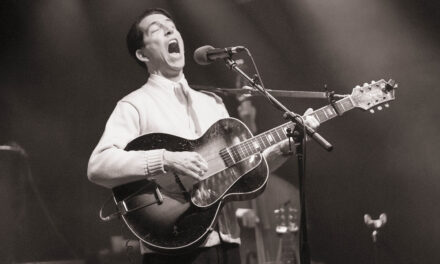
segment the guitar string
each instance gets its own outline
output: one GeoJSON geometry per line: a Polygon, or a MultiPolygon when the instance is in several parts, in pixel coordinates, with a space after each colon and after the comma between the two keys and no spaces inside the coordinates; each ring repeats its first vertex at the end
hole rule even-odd
{"type": "MultiPolygon", "coordinates": [[[[285,138],[280,135],[278,131],[281,130],[281,134],[285,136],[285,131],[281,128],[287,127],[290,123],[286,123],[263,133],[252,138],[247,139],[241,142],[230,147],[226,147],[225,149],[232,149],[237,150],[240,158],[241,158],[240,150],[247,157],[258,153],[258,152],[253,143],[260,139],[263,144],[256,142],[259,146],[263,145],[264,148],[267,148],[264,143],[263,136],[265,137],[269,145],[268,147],[277,143],[285,139],[285,138]],[[266,134],[270,134],[274,138],[276,142],[272,144],[269,141],[266,134]]],[[[205,161],[212,161],[220,158],[223,160],[219,154],[214,154],[205,156],[205,161]]],[[[240,161],[244,159],[243,157],[240,161]]]]}
{"type": "MultiPolygon", "coordinates": [[[[250,156],[255,154],[259,152],[259,151],[254,152],[255,147],[252,143],[261,139],[265,148],[267,148],[281,141],[285,139],[284,137],[280,136],[279,131],[281,130],[283,136],[286,136],[285,132],[283,129],[284,127],[291,128],[290,123],[291,122],[287,122],[269,130],[264,132],[259,135],[244,140],[234,145],[229,147],[224,148],[237,151],[239,157],[241,158],[242,154],[245,156],[250,156]],[[269,134],[275,141],[272,145],[268,136],[269,134]],[[269,146],[266,147],[263,138],[265,138],[269,146]]],[[[217,154],[207,155],[205,158],[206,161],[212,161],[220,158],[223,160],[220,155],[216,153],[217,154]]],[[[323,113],[325,114],[325,108],[328,106],[325,106],[316,110],[309,115],[313,115],[317,116],[323,113]]],[[[342,103],[347,98],[343,98],[335,103],[342,103]]],[[[331,118],[326,117],[324,121],[325,121],[331,118]]],[[[321,120],[324,118],[317,117],[321,120]]],[[[262,145],[257,142],[257,144],[262,145]]],[[[245,158],[240,159],[242,160],[245,158]]]]}

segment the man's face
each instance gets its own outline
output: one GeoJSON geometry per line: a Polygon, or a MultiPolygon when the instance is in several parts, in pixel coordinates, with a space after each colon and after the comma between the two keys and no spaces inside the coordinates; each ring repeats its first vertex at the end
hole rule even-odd
{"type": "Polygon", "coordinates": [[[172,20],[162,14],[151,14],[146,17],[140,22],[139,27],[143,33],[144,46],[141,51],[148,59],[148,68],[154,71],[158,71],[164,74],[172,72],[180,72],[183,68],[185,64],[184,49],[184,45],[183,40],[179,32],[176,28],[172,20]]]}

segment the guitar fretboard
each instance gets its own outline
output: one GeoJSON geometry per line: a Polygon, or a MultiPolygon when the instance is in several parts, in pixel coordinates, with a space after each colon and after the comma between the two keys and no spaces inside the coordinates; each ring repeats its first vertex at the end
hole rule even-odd
{"type": "Polygon", "coordinates": [[[339,100],[332,105],[328,105],[316,110],[313,113],[309,114],[314,117],[321,123],[325,122],[333,118],[338,116],[338,112],[340,116],[341,115],[346,112],[354,108],[354,105],[351,99],[351,95],[344,98],[339,100]]]}
{"type": "MultiPolygon", "coordinates": [[[[271,146],[278,143],[287,138],[288,131],[294,129],[294,125],[292,122],[288,122],[244,141],[238,144],[225,149],[222,153],[223,158],[226,154],[228,156],[228,160],[232,159],[231,163],[236,163],[245,159],[254,154],[259,153],[271,146]]],[[[339,100],[332,105],[328,105],[316,110],[308,116],[314,116],[320,123],[325,122],[354,108],[354,105],[350,97],[352,96],[348,96],[339,100]]]]}

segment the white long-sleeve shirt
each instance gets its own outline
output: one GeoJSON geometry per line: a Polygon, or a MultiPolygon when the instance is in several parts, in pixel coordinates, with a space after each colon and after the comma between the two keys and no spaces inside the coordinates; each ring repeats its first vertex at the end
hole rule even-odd
{"type": "MultiPolygon", "coordinates": [[[[105,187],[109,188],[133,181],[155,176],[159,177],[164,172],[163,161],[163,149],[143,151],[125,151],[124,149],[129,142],[142,135],[150,133],[165,133],[189,139],[199,138],[208,128],[218,120],[229,116],[222,101],[219,97],[196,91],[190,88],[184,77],[177,83],[157,75],[152,74],[145,85],[129,94],[119,101],[108,120],[103,134],[98,144],[90,157],[88,168],[88,175],[90,180],[105,187]],[[188,95],[188,103],[182,92],[182,88],[188,95]]],[[[220,214],[218,220],[221,237],[224,241],[239,243],[239,228],[232,207],[226,204],[220,214]]],[[[203,246],[212,246],[220,243],[219,233],[212,231],[203,246]]],[[[144,247],[143,252],[149,251],[144,247]]]]}

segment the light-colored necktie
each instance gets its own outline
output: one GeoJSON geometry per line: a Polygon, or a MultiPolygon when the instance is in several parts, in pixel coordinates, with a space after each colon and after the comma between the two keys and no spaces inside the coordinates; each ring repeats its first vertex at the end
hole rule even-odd
{"type": "Polygon", "coordinates": [[[193,107],[193,101],[188,86],[180,82],[179,82],[175,88],[179,98],[186,106],[187,107],[187,111],[189,118],[189,127],[194,131],[196,135],[200,136],[201,130],[197,115],[193,107]]]}

